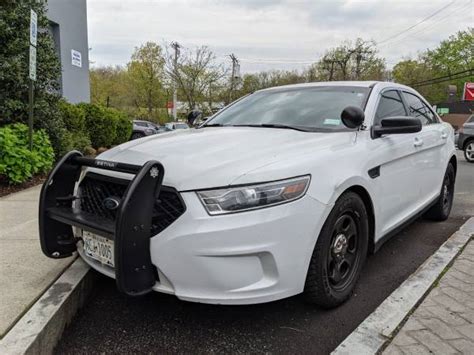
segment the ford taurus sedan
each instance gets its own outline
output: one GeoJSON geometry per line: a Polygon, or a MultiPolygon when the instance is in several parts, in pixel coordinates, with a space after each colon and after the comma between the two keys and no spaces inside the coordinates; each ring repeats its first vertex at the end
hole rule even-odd
{"type": "Polygon", "coordinates": [[[422,215],[437,221],[447,220],[451,210],[457,165],[452,126],[443,122],[419,93],[409,87],[387,82],[325,82],[276,87],[255,92],[229,105],[196,129],[180,130],[135,140],[109,150],[95,159],[83,158],[79,152],[70,152],[56,166],[43,187],[40,205],[40,237],[44,253],[51,258],[67,257],[76,251],[92,268],[115,279],[119,290],[129,295],[139,295],[152,291],[172,294],[183,300],[219,304],[246,304],[267,302],[303,293],[308,301],[325,308],[338,306],[350,297],[368,254],[376,252],[386,240],[408,223],[422,215]]]}

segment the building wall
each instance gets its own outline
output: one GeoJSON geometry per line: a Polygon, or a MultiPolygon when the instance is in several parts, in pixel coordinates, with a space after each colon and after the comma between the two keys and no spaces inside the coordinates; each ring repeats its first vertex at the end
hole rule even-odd
{"type": "Polygon", "coordinates": [[[60,56],[62,69],[61,89],[61,93],[64,98],[71,103],[86,102],[90,102],[89,66],[87,22],[87,5],[86,0],[47,0],[47,4],[48,10],[47,14],[48,18],[51,22],[51,29],[57,50],[60,56]],[[81,67],[73,65],[72,56],[72,50],[79,52],[81,55],[81,67]]]}

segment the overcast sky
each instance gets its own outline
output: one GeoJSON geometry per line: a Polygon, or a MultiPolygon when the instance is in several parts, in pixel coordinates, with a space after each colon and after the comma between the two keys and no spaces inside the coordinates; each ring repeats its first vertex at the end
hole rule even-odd
{"type": "Polygon", "coordinates": [[[127,63],[134,48],[147,41],[154,41],[164,45],[176,41],[188,48],[205,45],[212,49],[219,61],[230,63],[227,54],[234,53],[240,60],[242,73],[276,69],[302,69],[318,59],[327,49],[335,46],[346,40],[353,40],[358,37],[379,42],[379,51],[389,67],[402,58],[413,57],[420,51],[434,47],[443,39],[474,24],[474,0],[340,0],[324,1],[276,0],[197,0],[189,1],[139,0],[88,0],[88,25],[90,56],[93,66],[110,65],[123,65],[127,63]]]}

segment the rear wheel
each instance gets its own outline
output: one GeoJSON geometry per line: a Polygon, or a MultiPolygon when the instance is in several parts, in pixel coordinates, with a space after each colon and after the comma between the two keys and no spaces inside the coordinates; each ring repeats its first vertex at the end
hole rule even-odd
{"type": "Polygon", "coordinates": [[[368,215],[362,199],[356,193],[346,192],[337,200],[322,229],[314,250],[307,275],[304,293],[307,300],[323,308],[333,308],[345,302],[351,295],[359,276],[367,254],[368,238],[368,215]]]}
{"type": "Polygon", "coordinates": [[[132,140],[137,139],[144,137],[144,135],[143,134],[138,132],[134,132],[131,137],[132,140]]]}
{"type": "Polygon", "coordinates": [[[467,142],[464,148],[464,155],[466,160],[471,163],[474,163],[474,140],[471,140],[467,142]]]}
{"type": "Polygon", "coordinates": [[[435,204],[428,211],[425,216],[429,219],[437,221],[442,221],[446,220],[449,216],[452,206],[454,194],[455,176],[455,171],[453,166],[450,162],[444,176],[443,183],[439,197],[435,204]]]}

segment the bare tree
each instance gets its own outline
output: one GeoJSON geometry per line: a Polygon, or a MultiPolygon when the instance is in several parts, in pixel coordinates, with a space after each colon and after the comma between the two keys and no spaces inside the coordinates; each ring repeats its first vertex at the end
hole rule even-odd
{"type": "Polygon", "coordinates": [[[206,102],[212,102],[217,89],[220,87],[220,82],[227,73],[222,64],[217,64],[214,53],[206,46],[198,47],[194,50],[184,50],[178,59],[175,66],[174,58],[168,55],[167,58],[166,70],[171,79],[176,83],[180,95],[185,98],[189,109],[193,109],[198,104],[202,105],[206,102]]]}

